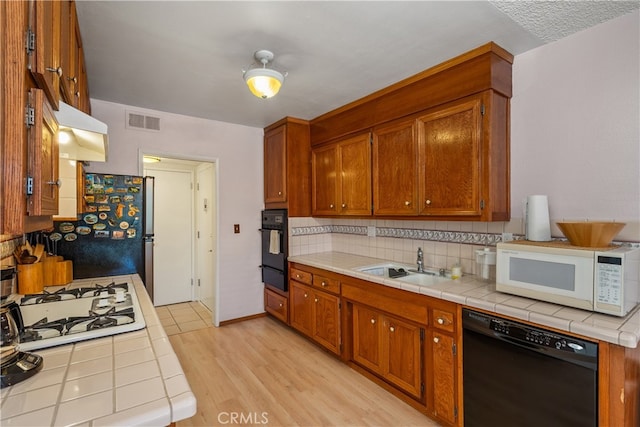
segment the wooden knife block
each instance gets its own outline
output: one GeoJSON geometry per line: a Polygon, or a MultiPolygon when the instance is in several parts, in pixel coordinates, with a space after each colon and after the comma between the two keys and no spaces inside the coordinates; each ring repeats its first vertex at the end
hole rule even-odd
{"type": "Polygon", "coordinates": [[[48,256],[43,260],[44,269],[43,276],[44,286],[54,286],[65,285],[71,283],[73,279],[73,263],[69,260],[65,260],[60,256],[48,256]]]}
{"type": "Polygon", "coordinates": [[[43,276],[44,270],[42,262],[31,264],[19,264],[17,269],[18,289],[18,294],[35,294],[42,293],[44,285],[44,281],[43,276]]]}

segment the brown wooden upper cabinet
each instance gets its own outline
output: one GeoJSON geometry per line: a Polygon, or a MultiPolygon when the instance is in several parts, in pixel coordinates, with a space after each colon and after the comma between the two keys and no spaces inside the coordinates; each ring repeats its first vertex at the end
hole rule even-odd
{"type": "Polygon", "coordinates": [[[28,129],[28,145],[29,149],[27,188],[28,201],[27,212],[29,216],[54,215],[58,213],[58,195],[60,182],[58,172],[59,160],[57,134],[58,124],[49,103],[45,98],[42,89],[31,89],[29,96],[29,108],[33,108],[33,120],[28,129]]]}
{"type": "Polygon", "coordinates": [[[30,6],[29,29],[27,35],[27,50],[29,54],[29,68],[39,87],[43,89],[52,107],[57,111],[60,94],[60,79],[63,73],[60,57],[60,36],[61,14],[60,1],[31,1],[30,6]]]}
{"type": "Polygon", "coordinates": [[[313,147],[312,152],[312,216],[330,216],[343,215],[366,216],[371,215],[371,134],[368,132],[340,140],[320,147],[313,147]]]}
{"type": "Polygon", "coordinates": [[[510,108],[512,55],[494,43],[488,43],[400,82],[312,120],[310,126],[313,155],[312,215],[331,216],[346,214],[362,216],[418,218],[440,220],[505,221],[510,219],[509,120],[510,108]],[[343,182],[353,178],[340,162],[341,141],[347,135],[362,135],[372,133],[371,166],[359,164],[357,195],[364,200],[367,185],[372,185],[372,208],[351,209],[354,205],[345,201],[343,182]]]}
{"type": "Polygon", "coordinates": [[[302,216],[310,216],[310,180],[310,160],[309,127],[306,121],[288,117],[265,128],[264,141],[264,200],[266,209],[288,209],[289,217],[302,216]]]}
{"type": "Polygon", "coordinates": [[[494,185],[502,191],[508,190],[504,179],[506,172],[506,150],[503,139],[491,139],[491,116],[492,94],[488,92],[442,105],[407,118],[374,128],[373,135],[373,190],[374,216],[424,216],[453,218],[457,217],[478,220],[493,220],[496,199],[500,200],[500,194],[494,195],[490,190],[494,185]]]}
{"type": "Polygon", "coordinates": [[[413,118],[408,120],[404,119],[398,122],[374,128],[373,135],[372,158],[374,215],[416,215],[420,213],[418,186],[419,168],[420,164],[417,133],[417,121],[413,118]]]}
{"type": "Polygon", "coordinates": [[[481,145],[482,129],[481,111],[483,107],[482,101],[478,96],[470,99],[446,105],[429,112],[417,119],[420,159],[419,214],[424,215],[457,216],[481,216],[482,210],[481,190],[483,186],[481,145]]]}
{"type": "Polygon", "coordinates": [[[71,0],[64,0],[60,2],[60,58],[62,73],[60,80],[60,88],[62,100],[88,114],[90,114],[90,109],[88,89],[82,46],[81,34],[78,23],[75,5],[75,1],[71,0]]]}

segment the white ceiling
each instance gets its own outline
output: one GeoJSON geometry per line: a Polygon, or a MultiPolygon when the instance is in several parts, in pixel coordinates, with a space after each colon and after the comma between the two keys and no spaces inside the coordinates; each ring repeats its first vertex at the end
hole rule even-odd
{"type": "Polygon", "coordinates": [[[494,42],[516,55],[639,8],[639,1],[362,1],[197,1],[98,1],[78,0],[77,7],[92,98],[163,111],[262,128],[286,116],[311,119],[490,41],[494,42]],[[275,55],[274,67],[289,74],[279,94],[274,98],[263,100],[252,96],[242,78],[242,69],[253,63],[253,52],[260,49],[272,50],[275,55]]]}

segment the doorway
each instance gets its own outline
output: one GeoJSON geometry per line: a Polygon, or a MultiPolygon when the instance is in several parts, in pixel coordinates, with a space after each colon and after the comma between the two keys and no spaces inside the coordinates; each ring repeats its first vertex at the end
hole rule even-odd
{"type": "Polygon", "coordinates": [[[153,294],[161,296],[153,298],[155,306],[177,303],[178,301],[161,298],[162,294],[169,295],[179,293],[184,301],[198,301],[212,312],[212,322],[216,320],[217,268],[218,257],[217,226],[218,209],[217,200],[217,161],[210,159],[186,159],[171,155],[140,152],[141,168],[145,175],[162,177],[156,180],[156,194],[166,191],[168,195],[164,201],[166,207],[159,206],[162,200],[160,195],[156,196],[156,239],[154,269],[155,282],[153,294]],[[166,290],[175,286],[166,279],[177,273],[173,271],[165,273],[161,272],[168,266],[172,266],[179,270],[185,269],[189,275],[187,300],[183,291],[166,290]],[[169,245],[161,243],[165,226],[177,228],[177,233],[169,245]],[[141,163],[144,156],[154,157],[158,160],[154,163],[141,163]],[[162,216],[167,217],[168,226],[163,224],[162,216]],[[184,179],[185,174],[189,176],[188,185],[184,179]],[[183,205],[189,206],[189,213],[183,205]],[[174,222],[181,222],[182,228],[174,222]],[[161,254],[166,250],[170,255],[161,254]],[[181,260],[176,268],[176,260],[181,260]],[[188,253],[188,260],[183,256],[188,253]]]}
{"type": "Polygon", "coordinates": [[[154,260],[153,264],[154,304],[160,306],[185,302],[193,300],[193,200],[191,188],[193,180],[193,172],[186,170],[148,167],[145,171],[145,176],[151,176],[155,177],[154,222],[154,260]]]}

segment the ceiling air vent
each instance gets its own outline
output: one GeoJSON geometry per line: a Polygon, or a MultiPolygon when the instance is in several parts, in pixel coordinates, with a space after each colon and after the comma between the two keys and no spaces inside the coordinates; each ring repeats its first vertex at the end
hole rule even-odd
{"type": "Polygon", "coordinates": [[[127,111],[126,128],[135,129],[156,131],[160,131],[160,117],[147,116],[143,114],[139,113],[131,112],[127,111]]]}

